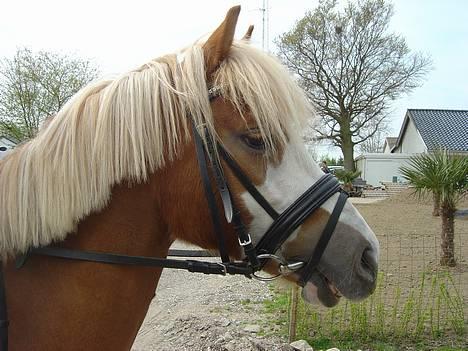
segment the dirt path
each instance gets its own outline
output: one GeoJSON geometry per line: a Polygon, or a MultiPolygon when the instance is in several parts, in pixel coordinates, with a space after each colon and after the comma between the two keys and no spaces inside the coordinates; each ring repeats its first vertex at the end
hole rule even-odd
{"type": "Polygon", "coordinates": [[[275,315],[259,313],[263,310],[263,300],[271,298],[270,288],[266,284],[240,276],[211,276],[167,269],[163,273],[156,293],[144,322],[135,341],[132,351],[143,351],[155,350],[159,351],[180,350],[194,351],[219,350],[235,351],[262,350],[292,350],[285,341],[275,337],[266,337],[262,335],[272,333],[275,315]],[[266,318],[271,320],[262,320],[266,318]]]}

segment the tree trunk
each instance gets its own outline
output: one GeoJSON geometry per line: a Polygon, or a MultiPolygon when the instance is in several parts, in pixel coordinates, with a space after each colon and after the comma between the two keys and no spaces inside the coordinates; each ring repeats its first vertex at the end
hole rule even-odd
{"type": "Polygon", "coordinates": [[[435,216],[440,216],[440,195],[436,193],[433,193],[433,210],[432,215],[435,216]]]}
{"type": "Polygon", "coordinates": [[[341,148],[343,155],[343,163],[345,170],[350,171],[355,171],[354,156],[354,148],[353,150],[354,145],[353,144],[350,136],[346,136],[347,140],[343,139],[342,141],[341,148]]]}
{"type": "Polygon", "coordinates": [[[456,264],[455,258],[454,237],[454,209],[453,209],[445,204],[442,204],[441,209],[442,228],[441,237],[441,247],[442,251],[441,253],[440,264],[443,266],[447,266],[454,267],[456,264]]]}
{"type": "Polygon", "coordinates": [[[349,171],[355,171],[354,156],[353,144],[351,143],[352,144],[347,144],[342,146],[343,160],[344,168],[349,171]]]}
{"type": "Polygon", "coordinates": [[[349,117],[347,111],[342,110],[341,115],[342,122],[340,124],[341,144],[341,148],[343,155],[344,164],[344,168],[349,171],[355,171],[354,156],[354,145],[352,140],[352,136],[350,130],[350,126],[349,117]]]}

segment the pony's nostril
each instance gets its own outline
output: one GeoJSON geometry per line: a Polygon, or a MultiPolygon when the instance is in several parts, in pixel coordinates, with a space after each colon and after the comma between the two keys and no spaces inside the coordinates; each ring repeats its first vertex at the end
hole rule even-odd
{"type": "Polygon", "coordinates": [[[377,262],[372,254],[372,249],[370,248],[366,248],[362,254],[360,264],[361,262],[361,267],[366,273],[370,275],[371,279],[373,280],[376,278],[377,274],[377,262]]]}

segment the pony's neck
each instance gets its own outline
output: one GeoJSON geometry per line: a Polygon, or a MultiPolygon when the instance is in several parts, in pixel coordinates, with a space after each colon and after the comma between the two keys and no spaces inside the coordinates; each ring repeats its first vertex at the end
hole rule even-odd
{"type": "Polygon", "coordinates": [[[108,252],[116,252],[129,255],[153,255],[157,252],[166,254],[171,242],[167,234],[167,229],[160,216],[159,199],[156,195],[156,182],[154,174],[147,183],[130,185],[126,183],[114,187],[109,203],[105,210],[95,214],[91,214],[79,224],[77,234],[70,234],[62,245],[69,248],[88,250],[98,250],[108,252]]]}
{"type": "MultiPolygon", "coordinates": [[[[17,350],[46,350],[59,349],[76,350],[80,349],[129,350],[144,318],[155,291],[162,269],[142,267],[124,266],[82,262],[35,256],[31,256],[24,267],[17,271],[10,263],[6,268],[6,281],[8,306],[10,321],[10,338],[11,348],[17,350]]],[[[101,212],[91,215],[80,223],[76,234],[72,234],[63,242],[57,245],[71,248],[128,254],[165,257],[171,242],[164,224],[158,219],[158,202],[154,197],[154,181],[130,187],[121,185],[114,188],[109,206],[101,212]]]]}

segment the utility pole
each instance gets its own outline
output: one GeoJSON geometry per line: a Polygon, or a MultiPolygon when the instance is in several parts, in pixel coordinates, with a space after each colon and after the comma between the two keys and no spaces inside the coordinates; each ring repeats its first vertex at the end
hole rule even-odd
{"type": "Polygon", "coordinates": [[[262,49],[265,51],[269,52],[269,0],[263,0],[262,8],[258,9],[262,12],[262,49]]]}

